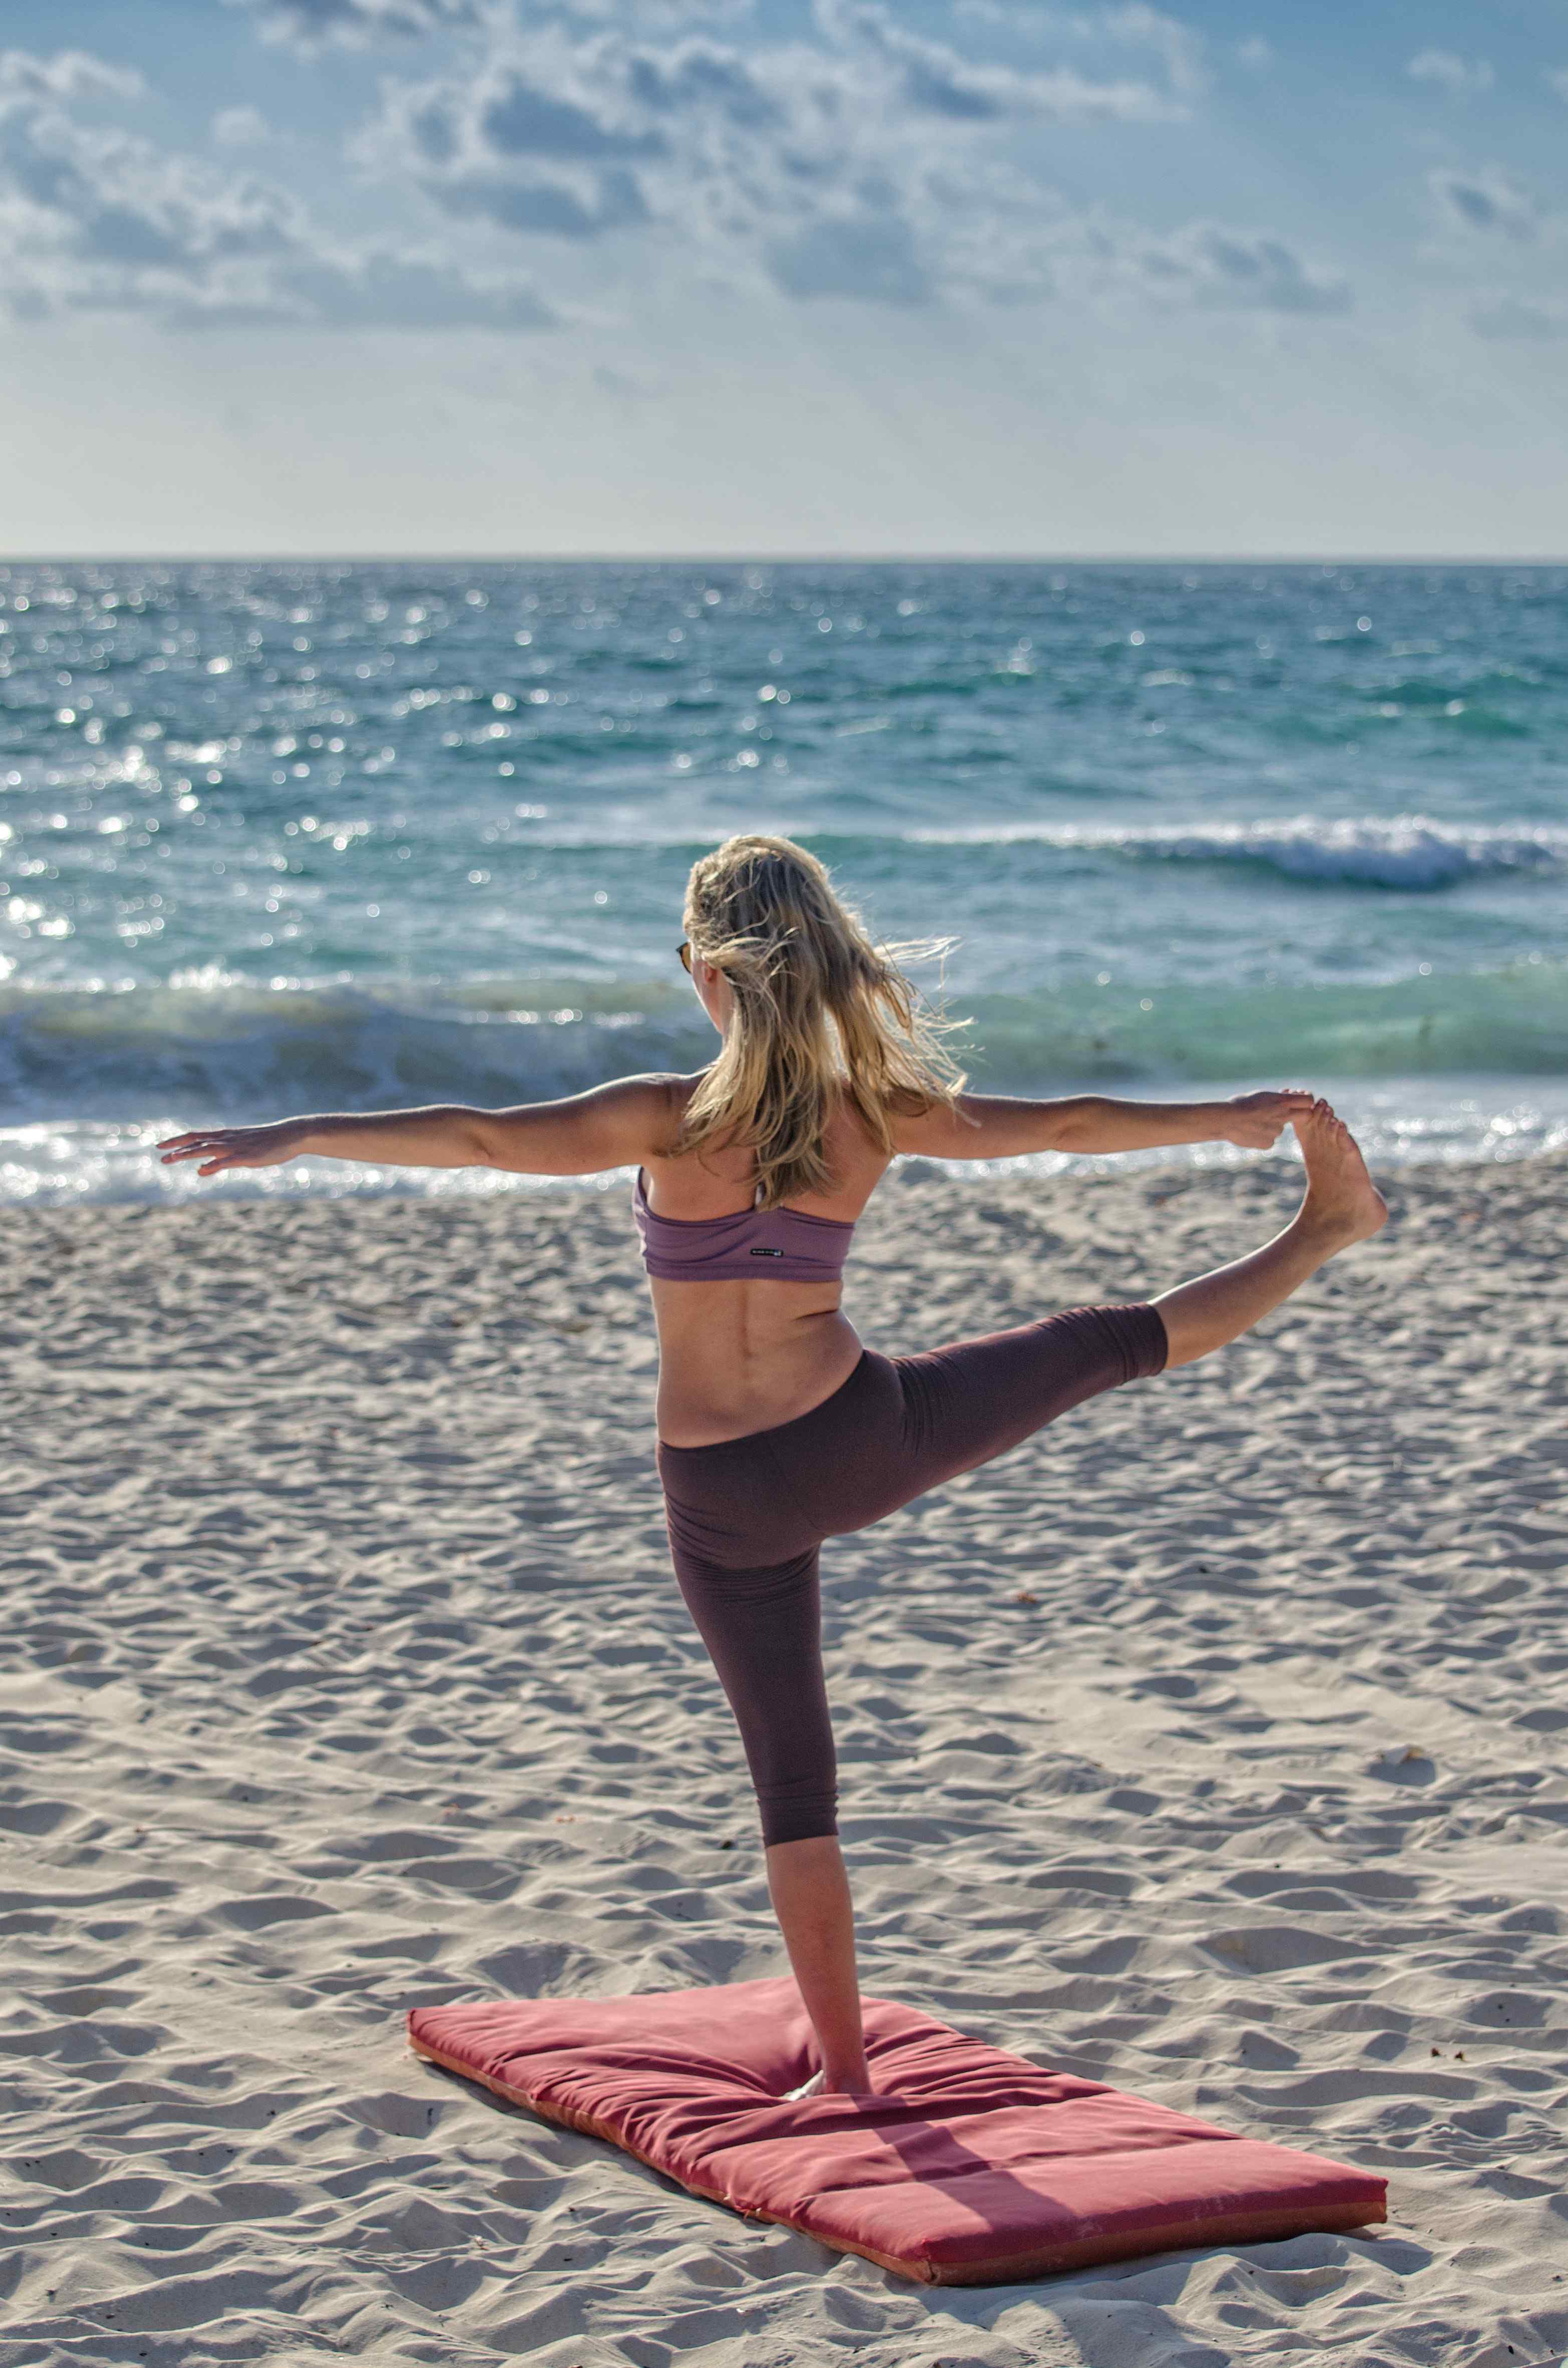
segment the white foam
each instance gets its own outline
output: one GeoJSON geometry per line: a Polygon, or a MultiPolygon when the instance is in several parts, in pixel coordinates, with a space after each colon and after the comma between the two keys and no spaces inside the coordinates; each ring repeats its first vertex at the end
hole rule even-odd
{"type": "Polygon", "coordinates": [[[1518,872],[1556,872],[1568,868],[1568,830],[1544,825],[1460,827],[1419,815],[1335,820],[1302,815],[1284,822],[1213,824],[1188,828],[1028,825],[930,829],[909,834],[916,841],[945,844],[1002,844],[1029,842],[1153,860],[1262,863],[1301,879],[1357,882],[1395,889],[1426,890],[1449,885],[1468,876],[1518,872]]]}

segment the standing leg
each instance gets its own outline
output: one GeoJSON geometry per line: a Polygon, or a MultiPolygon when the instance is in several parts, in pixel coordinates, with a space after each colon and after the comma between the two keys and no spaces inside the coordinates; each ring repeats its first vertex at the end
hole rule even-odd
{"type": "Polygon", "coordinates": [[[1335,1253],[1376,1233],[1386,1220],[1387,1205],[1373,1185],[1353,1136],[1322,1099],[1293,1121],[1307,1172],[1307,1189],[1301,1210],[1285,1231],[1254,1253],[1171,1291],[1152,1302],[1164,1322],[1169,1343],[1167,1368],[1189,1363],[1234,1339],[1295,1291],[1335,1253]]]}
{"type": "Polygon", "coordinates": [[[740,1730],[761,1815],[769,1890],[797,1985],[820,2044],[822,2088],[842,2091],[869,2090],[854,1942],[853,1912],[835,1824],[835,1757],[821,1655],[818,1553],[813,1546],[774,1566],[731,1569],[690,1552],[672,1533],[672,1552],[680,1590],[717,1670],[740,1730]]]}
{"type": "Polygon", "coordinates": [[[800,1993],[817,2036],[822,2057],[820,2073],[808,2086],[811,2091],[868,2092],[872,2086],[866,2060],[855,1951],[853,1910],[847,1877],[836,1836],[827,1835],[768,1846],[766,1854],[769,1892],[800,1993]]]}

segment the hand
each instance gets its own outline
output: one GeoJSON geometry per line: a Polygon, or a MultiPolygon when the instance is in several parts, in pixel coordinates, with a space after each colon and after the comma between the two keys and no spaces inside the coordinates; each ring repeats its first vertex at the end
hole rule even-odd
{"type": "Polygon", "coordinates": [[[184,1133],[162,1140],[158,1145],[165,1165],[200,1160],[198,1174],[210,1177],[230,1168],[256,1168],[282,1165],[301,1149],[306,1130],[300,1121],[290,1120],[259,1126],[211,1129],[184,1133]]]}
{"type": "Polygon", "coordinates": [[[1220,1137],[1245,1148],[1270,1149],[1291,1121],[1311,1108],[1315,1098],[1307,1089],[1294,1088],[1273,1091],[1261,1091],[1232,1098],[1224,1107],[1230,1115],[1220,1137]]]}

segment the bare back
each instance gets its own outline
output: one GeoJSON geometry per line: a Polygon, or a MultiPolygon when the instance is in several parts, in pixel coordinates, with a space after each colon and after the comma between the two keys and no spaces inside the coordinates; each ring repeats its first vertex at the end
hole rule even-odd
{"type": "MultiPolygon", "coordinates": [[[[659,1437],[676,1447],[704,1446],[777,1426],[809,1411],[837,1389],[858,1362],[862,1343],[840,1308],[841,1287],[835,1283],[748,1280],[677,1281],[649,1278],[661,1350],[656,1417],[659,1437]]],[[[754,1167],[749,1151],[707,1149],[673,1157],[652,1153],[644,1160],[649,1204],[660,1215],[688,1222],[730,1214],[751,1205],[754,1167]]],[[[834,1193],[790,1202],[808,1214],[846,1222],[858,1220],[891,1160],[869,1136],[851,1104],[843,1102],[826,1132],[825,1150],[838,1184],[834,1193]]],[[[671,1087],[672,1138],[699,1077],[674,1079],[671,1087]]]]}

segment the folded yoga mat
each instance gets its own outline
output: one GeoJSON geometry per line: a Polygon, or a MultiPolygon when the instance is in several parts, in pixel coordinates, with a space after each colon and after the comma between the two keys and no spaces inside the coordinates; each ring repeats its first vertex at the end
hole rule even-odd
{"type": "Polygon", "coordinates": [[[792,1980],[782,1978],[715,1987],[595,1999],[545,1998],[417,2009],[407,2019],[416,2053],[554,2121],[609,2140],[699,2195],[795,2229],[918,2282],[955,2284],[1005,2283],[1168,2248],[1264,2241],[1305,2231],[1348,2229],[1384,2219],[1386,2182],[1327,2159],[1228,2133],[1192,2117],[996,2050],[913,2009],[871,1998],[864,2001],[868,2056],[878,2094],[783,2101],[816,2068],[809,2025],[792,1980]]]}

